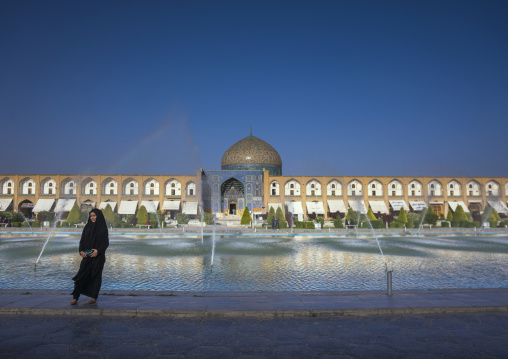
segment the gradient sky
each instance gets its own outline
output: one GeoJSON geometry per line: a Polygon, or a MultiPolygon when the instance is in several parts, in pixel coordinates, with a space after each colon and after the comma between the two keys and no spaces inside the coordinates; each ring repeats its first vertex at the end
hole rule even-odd
{"type": "Polygon", "coordinates": [[[508,1],[276,1],[167,1],[40,1],[6,0],[0,2],[0,110],[2,150],[0,174],[193,174],[198,168],[219,169],[223,153],[234,143],[248,135],[251,126],[254,135],[270,143],[281,154],[284,175],[393,176],[508,176],[508,1]]]}

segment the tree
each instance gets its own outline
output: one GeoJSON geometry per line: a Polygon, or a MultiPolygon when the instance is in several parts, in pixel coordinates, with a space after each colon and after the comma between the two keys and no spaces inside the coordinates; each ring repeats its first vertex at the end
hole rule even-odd
{"type": "Polygon", "coordinates": [[[337,214],[337,215],[334,221],[333,222],[335,228],[344,228],[344,226],[341,216],[340,218],[340,214],[337,214]]]}
{"type": "Polygon", "coordinates": [[[358,224],[358,217],[359,217],[357,212],[355,211],[350,207],[348,210],[347,215],[346,213],[346,218],[349,222],[353,221],[354,223],[358,224]]]}
{"type": "Polygon", "coordinates": [[[446,217],[446,220],[451,222],[452,220],[453,222],[453,215],[451,211],[449,210],[446,217]]]}
{"type": "Polygon", "coordinates": [[[275,215],[279,220],[279,227],[282,228],[287,228],[286,223],[286,221],[281,207],[278,207],[275,215]]]}
{"type": "Polygon", "coordinates": [[[80,210],[77,201],[76,201],[73,206],[67,217],[66,221],[71,224],[81,223],[80,222],[80,210]]]}
{"type": "Polygon", "coordinates": [[[115,221],[115,217],[114,213],[110,204],[108,203],[104,209],[103,212],[104,217],[107,222],[108,223],[112,225],[115,221]]]}
{"type": "Polygon", "coordinates": [[[188,224],[189,220],[189,216],[187,214],[183,213],[179,213],[176,215],[177,223],[180,224],[188,224]]]}
{"type": "Polygon", "coordinates": [[[243,214],[241,218],[241,224],[243,225],[247,225],[251,223],[251,217],[250,212],[248,207],[246,206],[244,210],[243,214]]]}
{"type": "Polygon", "coordinates": [[[270,208],[267,218],[267,222],[270,226],[272,222],[271,223],[273,216],[274,218],[276,214],[274,209],[271,205],[270,208]]]}
{"type": "Polygon", "coordinates": [[[456,208],[454,215],[453,213],[452,221],[457,222],[462,222],[466,221],[467,223],[468,219],[467,216],[462,206],[460,205],[459,204],[456,208]]]}
{"type": "Polygon", "coordinates": [[[403,224],[406,224],[408,221],[404,207],[401,207],[399,212],[399,216],[397,217],[397,221],[403,224]]]}
{"type": "Polygon", "coordinates": [[[429,206],[426,214],[424,220],[425,223],[433,225],[436,225],[437,222],[439,217],[434,211],[432,206],[429,206]]]}
{"type": "Polygon", "coordinates": [[[145,206],[142,205],[139,209],[137,215],[136,213],[137,223],[140,224],[146,224],[146,223],[149,219],[147,211],[145,207],[145,206]]]}
{"type": "Polygon", "coordinates": [[[376,220],[376,218],[371,208],[369,207],[367,214],[367,218],[371,221],[376,220]]]}

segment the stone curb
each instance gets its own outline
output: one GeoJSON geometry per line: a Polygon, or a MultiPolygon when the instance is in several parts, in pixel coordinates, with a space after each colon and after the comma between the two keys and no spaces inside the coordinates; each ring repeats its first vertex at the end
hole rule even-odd
{"type": "Polygon", "coordinates": [[[318,317],[355,316],[359,317],[370,316],[409,315],[436,314],[475,313],[502,312],[508,312],[508,306],[459,306],[455,307],[418,307],[396,308],[371,308],[349,309],[325,310],[162,310],[140,309],[135,310],[115,309],[76,309],[24,308],[0,308],[0,315],[44,315],[51,316],[58,315],[81,316],[100,316],[141,318],[152,317],[185,318],[263,318],[267,319],[274,318],[303,317],[318,317]]]}

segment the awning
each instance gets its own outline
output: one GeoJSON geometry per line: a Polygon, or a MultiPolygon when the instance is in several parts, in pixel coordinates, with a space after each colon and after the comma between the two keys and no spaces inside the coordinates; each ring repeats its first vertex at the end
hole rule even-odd
{"type": "Polygon", "coordinates": [[[94,202],[90,200],[86,200],[82,202],[81,205],[82,207],[83,205],[88,206],[94,208],[95,208],[96,202],[94,202]]]}
{"type": "Polygon", "coordinates": [[[324,204],[320,201],[316,201],[318,202],[306,202],[307,212],[308,213],[322,214],[324,215],[325,213],[323,205],[324,204]]]}
{"type": "Polygon", "coordinates": [[[182,213],[190,214],[192,215],[196,215],[198,210],[198,202],[184,202],[182,213]]]}
{"type": "Polygon", "coordinates": [[[503,202],[499,201],[488,201],[489,206],[490,206],[494,209],[499,213],[501,213],[508,214],[508,208],[503,202]]]}
{"type": "Polygon", "coordinates": [[[101,202],[99,208],[100,209],[102,210],[105,209],[108,204],[110,205],[112,210],[115,211],[115,210],[117,203],[118,202],[101,202]]]}
{"type": "Polygon", "coordinates": [[[440,201],[432,201],[428,203],[431,204],[436,205],[443,204],[445,203],[441,201],[440,201]]]}
{"type": "Polygon", "coordinates": [[[132,215],[136,213],[136,212],[138,201],[121,201],[120,204],[118,211],[118,214],[125,214],[132,215]]]}
{"type": "Polygon", "coordinates": [[[455,212],[458,205],[459,205],[463,208],[464,212],[469,213],[469,211],[467,207],[464,203],[463,201],[448,201],[449,205],[453,212],[455,212]]]}
{"type": "Polygon", "coordinates": [[[359,200],[348,200],[348,203],[351,208],[356,212],[360,213],[361,214],[365,214],[367,213],[367,209],[363,200],[357,201],[359,200]]]}
{"type": "Polygon", "coordinates": [[[298,201],[288,201],[284,203],[286,204],[288,208],[288,213],[290,213],[298,215],[303,215],[304,213],[302,205],[302,202],[298,201]]]}
{"type": "Polygon", "coordinates": [[[76,202],[76,199],[58,199],[57,202],[54,212],[58,213],[61,212],[70,212],[73,207],[75,202],[76,202]]]}
{"type": "Polygon", "coordinates": [[[427,206],[425,202],[423,201],[409,201],[410,206],[412,207],[413,211],[420,211],[424,210],[427,206]]]}
{"type": "Polygon", "coordinates": [[[180,201],[164,201],[163,203],[162,210],[177,210],[177,212],[180,208],[180,201]]]}
{"type": "Polygon", "coordinates": [[[145,206],[146,209],[148,213],[155,213],[157,212],[157,208],[159,204],[159,201],[154,201],[148,200],[150,201],[143,201],[141,202],[141,206],[145,206]]]}
{"type": "Polygon", "coordinates": [[[404,200],[389,200],[389,202],[391,206],[394,211],[400,211],[400,208],[402,207],[406,210],[404,211],[409,211],[409,208],[404,200]]]}
{"type": "Polygon", "coordinates": [[[52,206],[55,201],[54,199],[39,199],[36,204],[32,211],[34,212],[49,211],[50,211],[52,206]]]}
{"type": "Polygon", "coordinates": [[[382,213],[386,214],[390,212],[389,211],[384,201],[369,201],[370,208],[372,209],[373,213],[382,213]]]}
{"type": "Polygon", "coordinates": [[[270,207],[273,207],[274,211],[277,211],[278,208],[284,209],[282,207],[282,203],[268,203],[268,213],[270,209],[270,207]]]}
{"type": "Polygon", "coordinates": [[[329,209],[331,213],[342,212],[342,213],[346,213],[347,211],[343,200],[327,200],[329,209]]]}
{"type": "Polygon", "coordinates": [[[12,201],[12,199],[0,199],[0,211],[5,211],[10,205],[12,201]]]}

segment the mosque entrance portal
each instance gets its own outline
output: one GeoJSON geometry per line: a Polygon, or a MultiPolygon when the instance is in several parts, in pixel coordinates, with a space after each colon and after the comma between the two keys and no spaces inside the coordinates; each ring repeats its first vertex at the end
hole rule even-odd
{"type": "Polygon", "coordinates": [[[238,210],[244,208],[244,197],[245,199],[244,185],[238,180],[234,178],[230,178],[222,184],[221,189],[221,194],[223,206],[222,211],[232,215],[234,214],[238,214],[238,210]]]}

